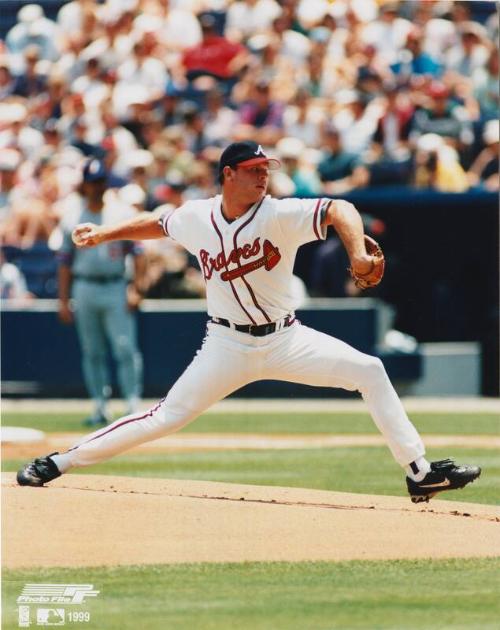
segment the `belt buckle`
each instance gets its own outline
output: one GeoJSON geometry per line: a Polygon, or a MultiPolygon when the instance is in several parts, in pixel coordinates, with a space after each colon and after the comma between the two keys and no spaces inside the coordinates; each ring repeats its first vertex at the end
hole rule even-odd
{"type": "Polygon", "coordinates": [[[257,337],[266,336],[276,331],[276,324],[273,322],[270,323],[254,327],[258,332],[253,333],[254,336],[259,336],[257,337]]]}
{"type": "Polygon", "coordinates": [[[260,337],[265,335],[265,328],[263,325],[259,325],[253,324],[254,325],[249,325],[248,332],[251,336],[260,337]]]}

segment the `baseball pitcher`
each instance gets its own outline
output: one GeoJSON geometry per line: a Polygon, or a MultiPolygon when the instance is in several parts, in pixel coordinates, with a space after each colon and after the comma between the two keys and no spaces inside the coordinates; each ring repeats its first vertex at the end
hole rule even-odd
{"type": "Polygon", "coordinates": [[[461,488],[479,477],[481,470],[476,466],[457,465],[451,460],[428,462],[422,440],[408,418],[380,360],[360,352],[340,340],[302,325],[294,316],[295,305],[291,284],[295,256],[300,246],[316,239],[324,239],[328,225],[335,229],[349,256],[352,274],[359,287],[364,288],[379,284],[384,272],[384,256],[377,244],[365,236],[360,215],[352,204],[342,200],[294,198],[279,200],[266,195],[270,170],[280,168],[279,160],[266,155],[260,145],[246,141],[231,144],[222,153],[219,164],[219,179],[223,194],[204,200],[192,200],[159,218],[144,214],[118,225],[81,224],[73,230],[73,241],[79,247],[90,247],[116,240],[138,240],[171,237],[197,257],[206,282],[208,314],[207,335],[195,357],[165,397],[148,411],[123,417],[85,437],[64,453],[55,453],[32,461],[19,471],[17,478],[20,485],[41,486],[71,469],[96,464],[140,444],[179,430],[213,404],[251,381],[269,379],[355,390],[360,392],[376,425],[383,435],[395,459],[406,472],[407,488],[413,502],[425,501],[443,491],[461,488]]]}

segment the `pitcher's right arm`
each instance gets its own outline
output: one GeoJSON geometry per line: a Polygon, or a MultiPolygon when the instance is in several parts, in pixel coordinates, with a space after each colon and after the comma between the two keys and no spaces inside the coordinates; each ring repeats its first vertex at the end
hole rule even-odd
{"type": "Polygon", "coordinates": [[[96,225],[92,223],[86,223],[80,224],[72,231],[72,239],[77,247],[92,247],[105,242],[120,240],[143,240],[160,238],[166,236],[156,214],[148,213],[144,212],[130,220],[113,225],[96,225]]]}

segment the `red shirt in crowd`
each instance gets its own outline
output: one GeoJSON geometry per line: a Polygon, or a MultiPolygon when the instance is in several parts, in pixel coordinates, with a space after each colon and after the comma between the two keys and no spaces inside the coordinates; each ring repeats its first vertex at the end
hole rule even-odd
{"type": "Polygon", "coordinates": [[[238,55],[246,51],[246,48],[242,44],[232,42],[223,37],[216,35],[211,35],[204,38],[200,44],[186,50],[183,56],[183,64],[187,72],[194,72],[199,71],[209,73],[221,78],[230,78],[234,74],[230,67],[231,61],[238,55]]]}

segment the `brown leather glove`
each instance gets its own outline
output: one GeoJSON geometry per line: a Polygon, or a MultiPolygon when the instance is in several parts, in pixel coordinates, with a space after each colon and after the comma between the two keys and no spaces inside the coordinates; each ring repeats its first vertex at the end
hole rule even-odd
{"type": "Polygon", "coordinates": [[[378,243],[369,236],[364,235],[366,251],[372,258],[372,268],[367,272],[363,273],[355,272],[351,266],[349,269],[350,273],[354,280],[355,286],[363,290],[365,289],[373,287],[379,284],[384,274],[385,266],[385,260],[384,255],[378,243]]]}

